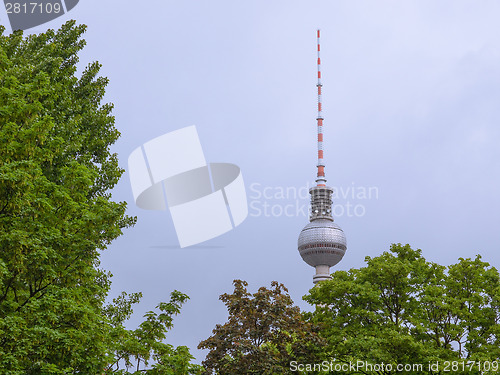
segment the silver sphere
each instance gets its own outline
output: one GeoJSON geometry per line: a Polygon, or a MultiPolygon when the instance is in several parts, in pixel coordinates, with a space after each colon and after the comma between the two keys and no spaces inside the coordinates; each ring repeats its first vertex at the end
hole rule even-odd
{"type": "Polygon", "coordinates": [[[330,220],[326,219],[318,219],[311,222],[304,227],[301,232],[298,239],[298,249],[301,256],[304,261],[311,266],[316,267],[322,265],[326,265],[331,267],[337,264],[343,257],[347,248],[346,238],[342,229],[337,224],[330,220]]]}

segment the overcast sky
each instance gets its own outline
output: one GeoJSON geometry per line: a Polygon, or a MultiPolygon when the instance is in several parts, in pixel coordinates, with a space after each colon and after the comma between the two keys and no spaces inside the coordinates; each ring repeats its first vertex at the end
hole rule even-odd
{"type": "Polygon", "coordinates": [[[311,287],[314,270],[302,261],[297,250],[297,237],[308,220],[303,209],[309,203],[303,188],[314,181],[316,158],[316,28],[322,29],[323,102],[325,122],[325,158],[328,183],[337,189],[336,221],[345,231],[349,249],[336,270],[363,266],[365,256],[378,256],[393,243],[407,243],[422,250],[426,259],[447,265],[479,253],[494,266],[500,266],[500,126],[500,3],[496,1],[429,0],[257,1],[152,1],[84,0],[65,16],[28,32],[41,32],[73,18],[88,25],[87,46],[81,56],[82,67],[95,59],[103,64],[102,75],[110,78],[106,101],[115,103],[116,126],[123,135],[114,147],[124,169],[131,151],[154,137],[190,125],[196,125],[208,162],[231,162],[241,167],[250,203],[249,218],[233,231],[195,247],[180,250],[169,212],[144,211],[134,205],[127,171],[114,192],[114,199],[129,202],[129,214],[139,217],[136,227],[129,229],[102,254],[102,266],[114,274],[111,297],[125,291],[143,291],[144,297],[129,327],[136,325],[144,313],[177,289],[191,296],[168,337],[169,344],[189,346],[200,362],[205,354],[195,349],[228,314],[218,295],[231,291],[233,278],[248,280],[252,292],[274,280],[284,283],[299,307],[311,308],[300,299],[311,287]]]}

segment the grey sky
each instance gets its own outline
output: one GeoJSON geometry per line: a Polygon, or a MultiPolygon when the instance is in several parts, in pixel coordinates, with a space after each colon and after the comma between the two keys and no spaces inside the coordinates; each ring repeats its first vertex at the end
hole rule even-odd
{"type": "MultiPolygon", "coordinates": [[[[125,169],[130,151],[157,136],[185,126],[196,124],[207,162],[231,162],[241,167],[250,200],[254,207],[270,206],[307,205],[307,199],[253,199],[265,188],[279,195],[279,188],[298,188],[314,181],[316,149],[315,29],[321,27],[324,97],[326,174],[329,184],[342,190],[375,187],[378,194],[369,199],[339,199],[336,204],[362,206],[363,217],[345,214],[336,219],[347,235],[348,251],[336,270],[362,266],[365,255],[376,256],[398,241],[422,249],[426,259],[445,264],[480,253],[485,260],[498,267],[500,240],[500,124],[500,3],[496,1],[429,0],[355,1],[153,1],[83,0],[68,15],[30,31],[39,32],[58,27],[70,17],[88,25],[87,46],[81,57],[82,66],[95,59],[103,63],[102,74],[110,78],[106,100],[115,103],[116,124],[122,135],[115,148],[125,169]]],[[[102,255],[102,266],[114,273],[112,295],[117,296],[121,290],[145,293],[131,326],[139,321],[141,315],[177,289],[191,296],[167,341],[194,349],[199,341],[208,337],[216,323],[224,323],[227,313],[217,296],[232,290],[231,283],[234,278],[246,279],[253,291],[275,279],[285,284],[300,307],[309,308],[301,299],[312,285],[313,269],[302,262],[296,247],[297,236],[308,220],[303,216],[264,217],[251,208],[249,218],[232,232],[193,248],[179,249],[169,212],[144,211],[135,207],[127,173],[114,192],[115,199],[129,201],[129,214],[138,216],[138,224],[123,235],[102,255]]],[[[204,353],[193,349],[199,361],[204,353]]]]}

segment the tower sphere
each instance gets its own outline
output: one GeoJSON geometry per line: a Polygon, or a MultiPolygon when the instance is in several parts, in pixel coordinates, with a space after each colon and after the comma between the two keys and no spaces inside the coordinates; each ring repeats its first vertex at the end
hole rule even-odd
{"type": "Polygon", "coordinates": [[[347,249],[346,238],[342,229],[336,223],[331,220],[325,219],[317,219],[307,224],[302,230],[298,239],[298,249],[301,256],[304,261],[311,266],[315,267],[323,265],[331,267],[341,261],[347,249]]]}

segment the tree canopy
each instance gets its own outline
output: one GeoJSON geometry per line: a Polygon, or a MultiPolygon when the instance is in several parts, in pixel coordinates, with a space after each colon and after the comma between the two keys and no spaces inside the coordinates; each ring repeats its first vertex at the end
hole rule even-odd
{"type": "Polygon", "coordinates": [[[139,302],[142,293],[136,293],[129,295],[124,292],[111,303],[105,307],[104,314],[108,320],[109,335],[108,340],[107,365],[104,370],[104,374],[127,374],[146,373],[152,375],[194,375],[201,374],[202,367],[191,363],[194,358],[189,352],[188,347],[180,346],[176,348],[169,344],[162,342],[166,337],[166,333],[173,325],[173,317],[180,313],[181,306],[189,298],[184,294],[174,290],[171,294],[170,302],[158,304],[157,309],[161,312],[150,311],[145,314],[145,321],[141,323],[137,329],[129,330],[124,327],[124,323],[129,319],[132,313],[132,305],[139,302]]]}
{"type": "Polygon", "coordinates": [[[227,307],[229,314],[228,321],[222,325],[217,325],[213,331],[213,335],[199,344],[198,348],[209,350],[203,364],[208,373],[213,373],[221,375],[246,374],[258,374],[265,375],[288,374],[291,360],[314,360],[321,346],[321,340],[316,334],[314,325],[305,322],[298,307],[293,302],[285,286],[277,282],[272,282],[270,289],[262,287],[252,295],[247,289],[247,282],[239,280],[234,280],[234,293],[219,296],[227,307]]]}
{"type": "Polygon", "coordinates": [[[187,296],[174,291],[170,302],[158,304],[159,312],[147,312],[144,322],[135,330],[126,330],[122,324],[131,315],[131,305],[139,301],[139,294],[122,295],[111,305],[104,304],[110,285],[110,274],[99,268],[99,255],[125,228],[134,224],[136,219],[125,215],[126,203],[112,201],[110,191],[118,181],[123,172],[111,147],[119,136],[112,113],[113,104],[103,102],[107,79],[99,76],[100,65],[96,62],[90,64],[77,76],[78,54],[86,44],[82,37],[86,27],[71,21],[58,30],[25,37],[21,31],[6,35],[0,34],[0,368],[2,374],[101,374],[105,371],[126,374],[127,370],[118,369],[120,364],[131,365],[133,361],[142,372],[147,364],[154,366],[148,371],[153,374],[192,374],[200,367],[190,365],[191,356],[185,347],[174,348],[161,342],[187,296]]]}
{"type": "MultiPolygon", "coordinates": [[[[309,320],[321,326],[320,334],[328,343],[324,358],[341,363],[363,361],[374,364],[394,364],[392,371],[368,371],[364,369],[361,373],[438,373],[423,367],[422,371],[396,371],[397,364],[419,364],[440,363],[442,373],[446,361],[461,363],[477,363],[466,371],[470,373],[483,373],[476,364],[500,360],[500,281],[498,271],[478,256],[474,259],[459,259],[458,263],[446,267],[424,260],[420,250],[398,244],[391,247],[390,251],[374,258],[366,257],[367,267],[334,272],[331,280],[320,283],[303,299],[316,306],[315,311],[307,314],[309,320]]],[[[464,373],[461,366],[454,372],[450,367],[447,373],[464,373]]]]}

